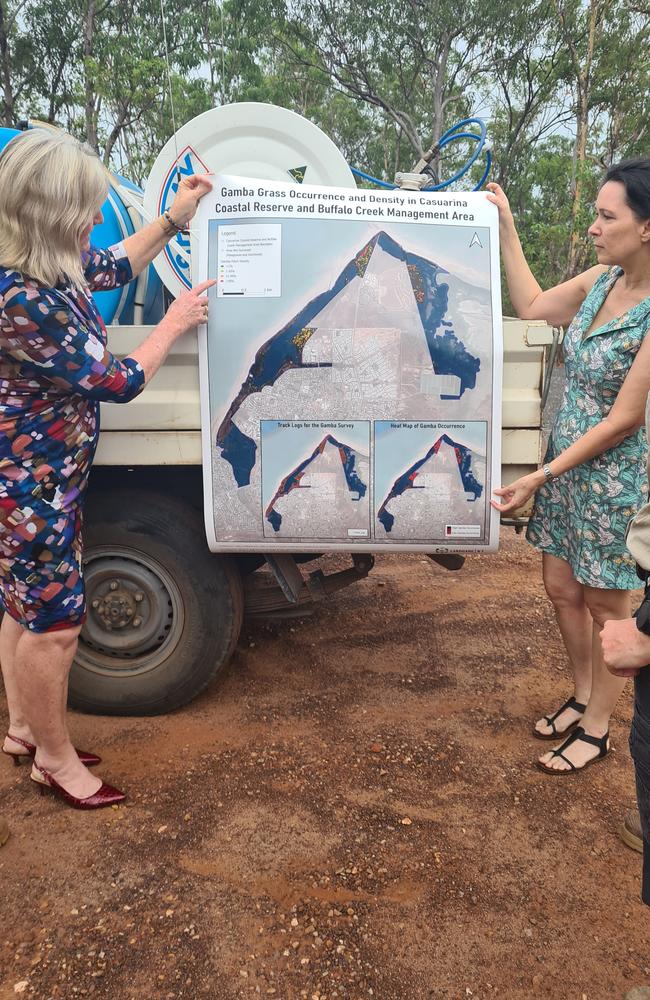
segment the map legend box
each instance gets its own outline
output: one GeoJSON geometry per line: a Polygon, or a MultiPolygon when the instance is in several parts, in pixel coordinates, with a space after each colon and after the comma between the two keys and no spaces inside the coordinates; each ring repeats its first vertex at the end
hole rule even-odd
{"type": "Polygon", "coordinates": [[[230,296],[255,297],[279,297],[281,293],[281,226],[277,224],[267,225],[247,225],[220,226],[218,237],[218,255],[217,294],[219,298],[230,296]]]}

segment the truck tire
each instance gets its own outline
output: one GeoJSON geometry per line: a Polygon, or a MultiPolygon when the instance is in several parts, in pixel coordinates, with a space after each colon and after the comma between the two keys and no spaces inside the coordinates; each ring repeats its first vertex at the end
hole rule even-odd
{"type": "Polygon", "coordinates": [[[229,557],[212,554],[208,548],[201,516],[184,502],[142,489],[92,494],[87,501],[84,520],[84,568],[88,614],[70,676],[69,699],[71,706],[84,712],[121,715],[157,715],[180,707],[199,694],[225,668],[239,637],[243,612],[243,587],[237,566],[229,557]]]}

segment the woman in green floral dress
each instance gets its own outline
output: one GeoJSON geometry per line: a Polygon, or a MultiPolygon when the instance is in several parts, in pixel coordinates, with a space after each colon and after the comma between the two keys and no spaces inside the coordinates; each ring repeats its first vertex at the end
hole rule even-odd
{"type": "Polygon", "coordinates": [[[538,720],[532,732],[540,739],[561,741],[553,750],[541,756],[537,764],[552,775],[569,774],[605,757],[609,750],[609,719],[626,680],[612,676],[603,663],[598,634],[606,621],[630,616],[630,590],[641,585],[624,541],[628,523],[646,499],[644,411],[650,383],[650,248],[650,160],[635,160],[610,168],[596,200],[596,218],[589,230],[599,265],[544,293],[527,265],[505,194],[497,184],[489,184],[489,198],[499,209],[501,245],[511,299],[518,316],[568,327],[564,343],[566,384],[542,469],[494,492],[502,500],[493,504],[501,512],[516,510],[537,492],[527,537],[543,554],[543,577],[573,670],[574,693],[561,707],[538,720]]]}

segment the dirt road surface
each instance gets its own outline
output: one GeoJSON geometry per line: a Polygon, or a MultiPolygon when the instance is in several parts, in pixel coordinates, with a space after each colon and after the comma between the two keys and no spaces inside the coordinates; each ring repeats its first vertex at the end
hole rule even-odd
{"type": "Polygon", "coordinates": [[[26,768],[0,762],[0,812],[11,821],[13,836],[0,853],[0,998],[143,1000],[274,998],[278,1000],[436,1000],[552,998],[559,1000],[611,1000],[650,980],[649,915],[638,899],[641,858],[619,842],[616,829],[633,799],[632,768],[626,746],[632,699],[627,691],[613,719],[611,757],[578,776],[555,778],[538,773],[531,764],[546,747],[530,736],[532,720],[568,696],[566,661],[541,584],[538,555],[508,530],[499,555],[471,558],[460,573],[447,573],[420,556],[381,557],[369,579],[333,597],[309,619],[248,627],[226,675],[195,703],[173,715],[151,719],[108,719],[77,715],[71,720],[77,744],[103,753],[102,775],[130,793],[127,805],[86,815],[35,793],[26,768]]]}

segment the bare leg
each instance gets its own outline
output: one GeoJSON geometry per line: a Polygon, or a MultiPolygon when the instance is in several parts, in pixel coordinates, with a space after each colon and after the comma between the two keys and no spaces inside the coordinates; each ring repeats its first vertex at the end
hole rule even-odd
{"type": "MultiPolygon", "coordinates": [[[[579,703],[588,704],[592,683],[592,620],[585,598],[585,587],[575,579],[568,563],[563,559],[543,553],[543,575],[546,592],[553,604],[557,621],[572,668],[574,683],[574,696],[579,703]]],[[[568,709],[555,720],[556,729],[561,733],[581,716],[572,709],[568,709]]],[[[552,734],[552,729],[543,717],[534,726],[542,734],[552,734]]]]}
{"type": "Polygon", "coordinates": [[[68,675],[76,649],[79,626],[59,631],[46,633],[35,633],[24,630],[16,645],[14,678],[17,682],[18,699],[37,746],[36,761],[51,774],[68,791],[76,797],[85,798],[95,793],[102,783],[80,762],[68,735],[65,718],[65,699],[68,675]]]}
{"type": "MultiPolygon", "coordinates": [[[[610,718],[617,701],[626,683],[625,679],[618,678],[609,673],[603,661],[599,634],[606,620],[630,618],[631,611],[629,591],[612,590],[608,591],[585,587],[585,597],[593,622],[592,645],[593,680],[591,694],[581,724],[587,734],[599,738],[603,737],[608,730],[610,718]]],[[[564,754],[575,766],[580,767],[598,754],[597,748],[592,745],[576,740],[564,754]]],[[[558,757],[552,758],[550,754],[545,754],[540,761],[556,769],[569,769],[567,763],[558,757]]]]}
{"type": "MultiPolygon", "coordinates": [[[[33,743],[33,735],[28,725],[21,703],[19,693],[19,686],[15,671],[15,655],[18,641],[25,629],[5,612],[0,627],[0,661],[9,714],[9,722],[8,731],[24,740],[33,743]]],[[[5,740],[5,748],[17,750],[21,748],[5,740]]]]}
{"type": "Polygon", "coordinates": [[[617,701],[626,684],[626,679],[614,676],[607,670],[602,655],[602,648],[599,636],[606,620],[611,619],[619,620],[631,617],[631,597],[629,591],[602,591],[586,587],[586,598],[594,622],[593,641],[593,677],[592,692],[587,711],[583,718],[583,723],[593,735],[603,735],[608,730],[610,718],[617,701]]]}

